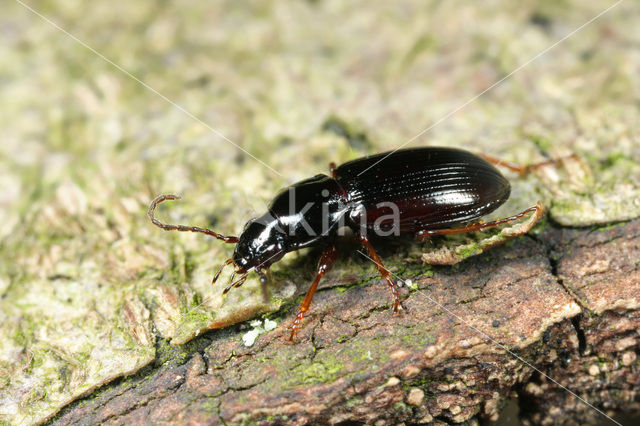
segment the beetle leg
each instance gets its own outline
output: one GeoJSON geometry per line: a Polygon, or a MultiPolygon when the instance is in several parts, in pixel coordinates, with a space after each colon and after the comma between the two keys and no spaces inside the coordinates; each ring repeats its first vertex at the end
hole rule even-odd
{"type": "Polygon", "coordinates": [[[466,225],[459,228],[435,229],[428,229],[420,231],[416,234],[416,237],[421,240],[425,240],[434,235],[448,235],[472,232],[498,226],[518,219],[534,211],[535,219],[529,228],[521,232],[509,235],[509,239],[524,234],[540,220],[545,211],[544,207],[539,200],[536,205],[529,208],[515,215],[505,218],[488,222],[478,222],[466,225]]]}
{"type": "MultiPolygon", "coordinates": [[[[269,299],[268,289],[267,286],[269,281],[268,277],[264,271],[260,269],[256,269],[256,271],[259,276],[260,283],[263,296],[263,301],[265,304],[268,303],[269,299]]],[[[268,268],[264,270],[268,271],[268,268]]]]}
{"type": "Polygon", "coordinates": [[[516,163],[505,161],[495,157],[490,156],[485,154],[479,153],[478,155],[486,160],[492,164],[504,167],[518,173],[521,177],[536,169],[551,165],[555,165],[560,163],[564,160],[569,159],[578,159],[578,156],[575,154],[570,155],[529,165],[521,165],[516,163]]]}
{"type": "Polygon", "coordinates": [[[290,343],[294,340],[305,314],[308,310],[320,280],[333,265],[336,259],[337,253],[335,246],[331,245],[323,252],[318,264],[316,276],[305,297],[299,308],[298,312],[291,327],[291,333],[289,339],[290,343]]]}
{"type": "Polygon", "coordinates": [[[330,162],[329,167],[330,173],[333,178],[336,178],[337,176],[335,171],[337,167],[336,163],[334,162],[330,162]]]}
{"type": "Polygon", "coordinates": [[[362,245],[367,251],[375,263],[380,274],[387,282],[391,290],[393,297],[394,305],[393,310],[396,315],[398,313],[398,309],[401,303],[400,300],[397,284],[391,279],[391,275],[387,269],[383,266],[380,258],[369,241],[364,235],[360,235],[360,241],[362,245]]]}

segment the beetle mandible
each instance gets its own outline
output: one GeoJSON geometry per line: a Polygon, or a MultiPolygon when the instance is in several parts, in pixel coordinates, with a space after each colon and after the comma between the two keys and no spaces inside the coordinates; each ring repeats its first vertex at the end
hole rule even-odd
{"type": "Polygon", "coordinates": [[[495,210],[510,197],[510,183],[493,165],[504,166],[523,175],[533,168],[556,162],[552,160],[529,166],[520,166],[485,155],[477,155],[461,149],[438,147],[420,147],[372,155],[353,160],[336,167],[332,162],[330,166],[331,176],[320,174],[296,183],[283,190],[270,202],[266,214],[248,221],[239,237],[222,235],[208,229],[190,226],[164,224],[154,218],[154,210],[160,202],[181,198],[174,195],[162,195],[153,200],[147,213],[154,225],[166,230],[201,232],[226,242],[236,244],[232,258],[223,263],[212,279],[214,285],[224,267],[232,263],[236,269],[223,293],[242,285],[251,271],[257,272],[264,289],[267,282],[266,272],[272,264],[280,260],[286,253],[310,246],[321,246],[323,250],[314,280],[307,293],[292,324],[289,340],[293,341],[311,302],[320,280],[332,266],[336,258],[335,242],[340,228],[345,225],[353,230],[390,288],[393,298],[393,311],[397,314],[400,303],[398,288],[367,237],[367,233],[412,235],[419,239],[426,239],[434,235],[466,233],[500,225],[518,219],[529,213],[536,214],[532,226],[542,217],[544,209],[540,203],[510,217],[489,222],[469,223],[495,210]],[[390,206],[396,206],[396,215],[389,214],[390,206]],[[234,281],[236,273],[240,277],[234,281]]]}

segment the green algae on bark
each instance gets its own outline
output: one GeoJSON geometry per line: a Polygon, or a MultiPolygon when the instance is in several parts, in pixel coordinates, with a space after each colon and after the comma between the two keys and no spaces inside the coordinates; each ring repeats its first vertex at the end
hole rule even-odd
{"type": "Polygon", "coordinates": [[[0,329],[0,350],[3,355],[1,366],[4,381],[0,387],[0,419],[14,423],[38,423],[56,413],[51,407],[61,407],[119,376],[133,373],[153,360],[155,356],[155,338],[150,330],[149,311],[135,298],[118,299],[94,286],[60,278],[53,289],[50,280],[24,281],[29,287],[29,292],[13,299],[11,307],[4,303],[0,320],[3,325],[0,329]],[[119,304],[114,311],[111,306],[105,306],[105,302],[119,304]],[[100,299],[86,296],[88,290],[100,299]]]}

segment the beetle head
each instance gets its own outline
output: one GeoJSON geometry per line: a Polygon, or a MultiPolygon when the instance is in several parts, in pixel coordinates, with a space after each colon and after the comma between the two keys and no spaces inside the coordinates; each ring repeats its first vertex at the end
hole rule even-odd
{"type": "Polygon", "coordinates": [[[262,217],[250,220],[246,225],[240,236],[235,248],[233,256],[233,262],[239,270],[236,272],[243,273],[252,270],[266,269],[273,263],[281,259],[285,253],[285,235],[279,227],[277,219],[269,213],[265,213],[262,217]]]}

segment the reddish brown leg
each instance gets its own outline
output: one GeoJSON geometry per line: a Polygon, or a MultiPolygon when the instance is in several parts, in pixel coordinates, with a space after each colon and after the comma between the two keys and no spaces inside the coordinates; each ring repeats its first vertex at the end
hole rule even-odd
{"type": "MultiPolygon", "coordinates": [[[[532,228],[541,218],[545,210],[540,201],[535,205],[515,215],[505,218],[489,222],[480,222],[469,224],[459,228],[439,229],[429,229],[420,231],[415,235],[419,239],[426,239],[433,235],[445,235],[458,234],[472,232],[501,225],[518,219],[532,212],[534,212],[536,219],[531,225],[532,228]]],[[[517,233],[512,236],[517,236],[517,233]]]]}
{"type": "Polygon", "coordinates": [[[330,172],[332,177],[334,178],[338,177],[336,175],[335,169],[336,171],[337,166],[335,162],[330,162],[329,167],[330,172]]]}
{"type": "Polygon", "coordinates": [[[569,158],[576,159],[578,155],[574,154],[556,159],[544,161],[542,162],[529,165],[522,165],[515,163],[506,161],[484,154],[477,154],[492,164],[504,167],[516,172],[521,176],[524,176],[533,170],[544,167],[550,165],[554,165],[560,163],[564,160],[569,158]]]}
{"type": "Polygon", "coordinates": [[[398,309],[400,305],[400,299],[397,284],[391,279],[391,275],[387,269],[385,269],[380,258],[369,241],[366,237],[361,235],[360,240],[363,247],[365,248],[376,265],[380,274],[387,282],[391,290],[393,296],[394,306],[394,313],[398,313],[398,309]]]}
{"type": "Polygon", "coordinates": [[[289,339],[290,343],[294,340],[305,314],[309,309],[312,299],[316,291],[319,281],[332,266],[336,259],[337,252],[334,246],[330,246],[323,252],[318,265],[316,276],[305,297],[299,308],[298,312],[291,327],[291,333],[289,339]]]}

